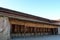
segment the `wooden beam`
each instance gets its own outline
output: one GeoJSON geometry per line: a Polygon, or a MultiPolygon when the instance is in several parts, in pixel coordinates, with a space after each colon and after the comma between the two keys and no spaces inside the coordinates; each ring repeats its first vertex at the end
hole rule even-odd
{"type": "Polygon", "coordinates": [[[38,23],[27,21],[23,21],[19,20],[21,21],[17,20],[10,20],[11,25],[12,24],[23,25],[27,27],[37,27],[48,28],[57,28],[59,26],[50,25],[46,24],[38,23]]]}

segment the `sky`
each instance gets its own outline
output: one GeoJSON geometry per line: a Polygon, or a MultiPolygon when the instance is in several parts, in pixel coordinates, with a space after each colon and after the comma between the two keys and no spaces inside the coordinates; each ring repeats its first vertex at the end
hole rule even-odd
{"type": "Polygon", "coordinates": [[[14,10],[21,12],[22,12],[33,15],[41,17],[50,19],[55,20],[56,20],[60,19],[60,0],[0,0],[0,7],[2,7],[14,10]]]}

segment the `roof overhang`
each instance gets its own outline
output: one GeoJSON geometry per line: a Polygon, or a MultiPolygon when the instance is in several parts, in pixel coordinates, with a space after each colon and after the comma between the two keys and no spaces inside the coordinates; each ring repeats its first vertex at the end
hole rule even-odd
{"type": "Polygon", "coordinates": [[[9,10],[9,9],[0,8],[0,16],[6,16],[10,18],[16,18],[16,19],[20,19],[20,20],[32,21],[32,22],[39,22],[40,23],[50,24],[50,25],[57,25],[57,26],[60,26],[59,24],[54,24],[54,23],[46,22],[46,20],[48,21],[52,21],[53,20],[45,19],[45,18],[42,18],[40,17],[41,19],[45,20],[45,21],[42,21],[42,20],[34,19],[36,17],[36,18],[40,18],[35,16],[35,17],[33,15],[29,15],[21,12],[16,12],[12,10],[9,10]],[[30,18],[30,17],[33,17],[33,18],[30,18]],[[29,17],[29,16],[31,16],[29,17]]]}

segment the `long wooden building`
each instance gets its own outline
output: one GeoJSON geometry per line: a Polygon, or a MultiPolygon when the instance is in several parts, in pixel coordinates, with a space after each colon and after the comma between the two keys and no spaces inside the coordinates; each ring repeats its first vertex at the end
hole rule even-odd
{"type": "Polygon", "coordinates": [[[5,8],[0,7],[0,40],[7,40],[11,38],[12,37],[17,36],[15,37],[20,36],[30,36],[34,35],[32,36],[39,35],[55,35],[60,34],[59,30],[60,32],[60,23],[59,25],[60,22],[58,21],[48,19],[36,16],[28,14],[21,12],[16,11],[5,8]]]}

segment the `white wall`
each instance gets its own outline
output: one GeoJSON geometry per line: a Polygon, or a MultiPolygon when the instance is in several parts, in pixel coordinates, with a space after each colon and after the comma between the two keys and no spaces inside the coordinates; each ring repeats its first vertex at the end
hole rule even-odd
{"type": "Polygon", "coordinates": [[[58,34],[60,34],[60,27],[58,27],[58,34]]]}
{"type": "Polygon", "coordinates": [[[6,40],[10,39],[10,24],[8,18],[9,17],[0,17],[0,40],[6,40]]]}

